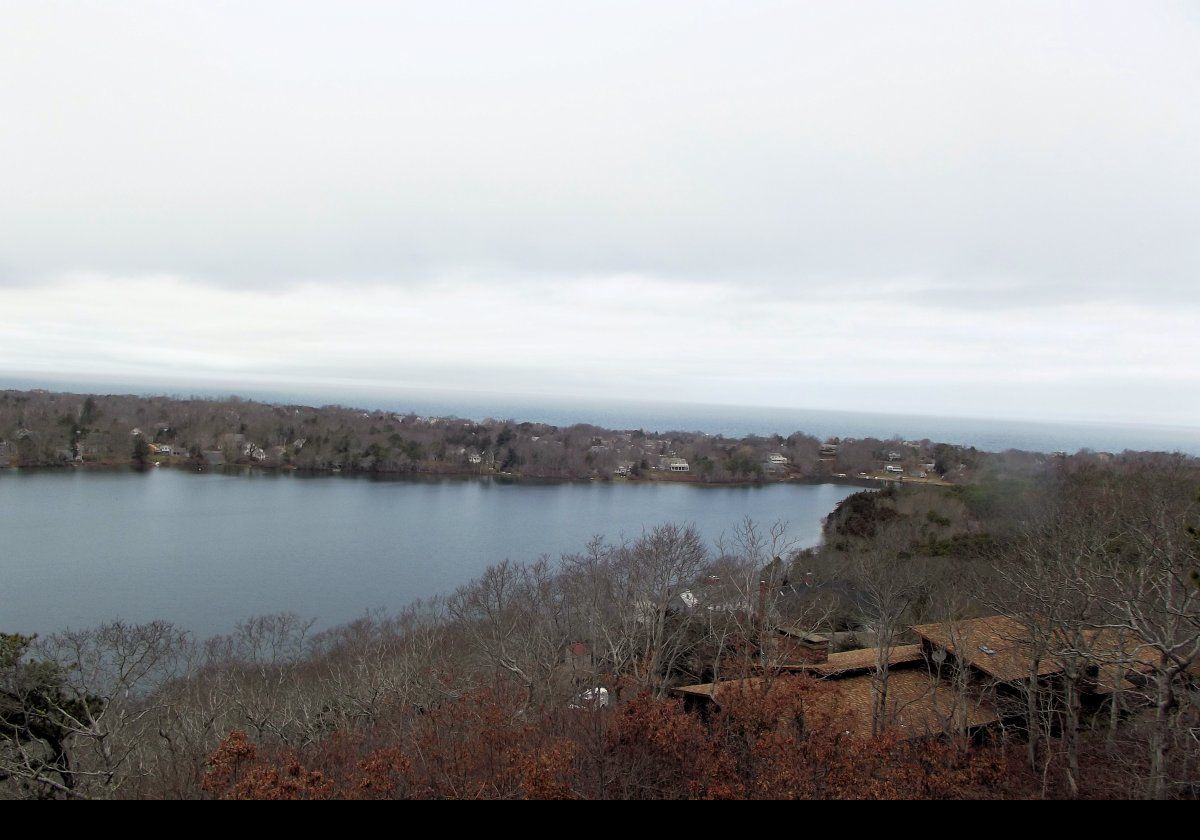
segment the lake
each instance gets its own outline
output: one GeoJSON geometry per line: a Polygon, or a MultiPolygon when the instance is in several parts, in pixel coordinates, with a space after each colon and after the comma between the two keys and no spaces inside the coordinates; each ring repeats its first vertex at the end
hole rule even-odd
{"type": "Polygon", "coordinates": [[[133,622],[164,618],[204,636],[230,630],[237,621],[259,614],[289,610],[330,627],[376,608],[395,610],[417,599],[453,590],[501,559],[525,560],[579,550],[596,533],[615,541],[666,521],[694,524],[712,541],[748,515],[763,524],[786,520],[790,535],[806,546],[818,542],[822,518],[857,487],[774,483],[766,486],[700,487],[671,483],[512,483],[483,479],[392,479],[264,473],[198,474],[159,468],[148,472],[83,470],[55,472],[0,471],[0,632],[44,632],[89,626],[117,617],[133,622]]]}

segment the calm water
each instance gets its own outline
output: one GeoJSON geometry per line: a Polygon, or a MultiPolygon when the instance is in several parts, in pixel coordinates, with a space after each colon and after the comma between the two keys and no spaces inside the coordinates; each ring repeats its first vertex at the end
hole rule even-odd
{"type": "Polygon", "coordinates": [[[854,488],[826,485],[774,485],[762,487],[700,488],[676,484],[508,484],[483,480],[377,481],[361,478],[276,475],[199,475],[161,469],[148,472],[0,472],[0,631],[43,632],[90,625],[115,617],[139,621],[162,617],[202,634],[228,631],[237,620],[265,612],[293,611],[327,625],[354,618],[371,608],[397,609],[414,599],[452,590],[494,562],[578,550],[595,533],[615,539],[667,521],[693,523],[712,540],[748,515],[763,523],[786,520],[792,536],[809,546],[818,540],[821,519],[854,488]]]}

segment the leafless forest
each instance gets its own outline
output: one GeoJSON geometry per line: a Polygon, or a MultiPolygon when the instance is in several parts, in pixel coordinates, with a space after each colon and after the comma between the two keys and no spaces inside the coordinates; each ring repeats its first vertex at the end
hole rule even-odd
{"type": "Polygon", "coordinates": [[[983,474],[1028,474],[1044,467],[1048,455],[1022,452],[994,453],[926,440],[916,441],[834,438],[824,441],[803,433],[736,439],[682,431],[613,430],[589,425],[563,427],[501,419],[472,420],[326,406],[275,405],[233,398],[225,399],[84,395],[34,391],[0,391],[0,466],[45,467],[164,464],[193,469],[247,467],[399,474],[484,474],[556,479],[628,478],[714,482],[765,481],[791,479],[906,477],[915,480],[970,481],[983,474]]]}
{"type": "MultiPolygon", "coordinates": [[[[0,796],[80,798],[1196,798],[1200,791],[1200,463],[1182,456],[1124,455],[1104,460],[1083,456],[1052,459],[1022,478],[993,476],[960,486],[901,485],[849,497],[829,516],[821,546],[797,552],[782,527],[746,522],[725,542],[707,546],[687,524],[665,524],[624,545],[597,540],[570,555],[495,566],[473,583],[441,598],[320,632],[295,614],[250,618],[225,637],[199,640],[168,623],[120,624],[38,638],[7,634],[0,639],[0,796]]],[[[190,429],[230,409],[203,402],[190,429]]],[[[282,422],[273,408],[262,408],[263,424],[282,422]]],[[[141,421],[167,406],[147,402],[141,421]]]]}

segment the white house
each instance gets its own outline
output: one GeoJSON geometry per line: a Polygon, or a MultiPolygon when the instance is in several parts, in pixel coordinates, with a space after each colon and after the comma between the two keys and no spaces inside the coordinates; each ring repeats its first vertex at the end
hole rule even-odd
{"type": "Polygon", "coordinates": [[[690,471],[690,467],[687,461],[681,458],[672,458],[668,464],[668,469],[672,472],[685,473],[690,471]]]}

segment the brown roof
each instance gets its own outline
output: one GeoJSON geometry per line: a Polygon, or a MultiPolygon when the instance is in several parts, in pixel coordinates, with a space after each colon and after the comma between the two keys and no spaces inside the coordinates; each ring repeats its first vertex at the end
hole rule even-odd
{"type": "Polygon", "coordinates": [[[1162,663],[1162,657],[1158,648],[1140,641],[1130,634],[1110,629],[1105,629],[1087,633],[1088,654],[1097,661],[1097,673],[1095,679],[1095,692],[1102,694],[1110,694],[1122,690],[1134,688],[1135,684],[1128,679],[1129,674],[1146,674],[1162,663]]]}
{"type": "Polygon", "coordinates": [[[1004,616],[992,616],[955,622],[920,625],[912,628],[921,638],[947,650],[963,661],[1001,682],[1012,682],[1028,678],[1034,670],[1035,659],[1037,676],[1044,676],[1061,672],[1062,666],[1054,657],[1046,655],[1039,657],[1026,626],[1015,620],[1004,616]]]}
{"type": "MultiPolygon", "coordinates": [[[[896,729],[903,738],[915,738],[986,725],[999,720],[999,714],[991,704],[972,696],[957,697],[951,685],[940,681],[922,668],[892,672],[887,681],[886,714],[889,728],[896,729]]],[[[852,731],[854,735],[867,736],[871,734],[871,710],[876,693],[873,674],[839,680],[832,683],[853,721],[852,731]]]]}
{"type": "MultiPolygon", "coordinates": [[[[847,676],[875,669],[878,655],[878,648],[863,648],[829,655],[826,661],[821,663],[797,663],[779,666],[781,670],[800,671],[824,677],[847,676]]],[[[894,646],[889,650],[888,665],[893,666],[918,662],[923,658],[921,646],[914,644],[894,646]]]]}
{"type": "MultiPolygon", "coordinates": [[[[890,673],[887,685],[887,727],[906,739],[916,738],[983,726],[999,720],[998,712],[991,704],[974,696],[964,696],[957,702],[953,688],[924,669],[909,669],[890,673]]],[[[829,693],[827,708],[837,714],[837,724],[856,737],[870,737],[872,733],[872,710],[876,693],[874,675],[863,675],[824,683],[829,693]]],[[[718,704],[733,701],[739,693],[749,691],[786,691],[792,683],[787,679],[778,679],[766,686],[762,677],[681,687],[675,691],[679,694],[710,699],[718,704]]]]}
{"type": "MultiPolygon", "coordinates": [[[[1044,676],[1061,673],[1064,669],[1061,652],[1074,644],[1049,633],[1036,645],[1028,626],[1012,618],[993,616],[950,623],[922,625],[912,628],[918,635],[934,644],[945,648],[962,660],[1002,682],[1013,682],[1030,678],[1037,657],[1037,676],[1044,676]]],[[[1095,690],[1099,693],[1108,693],[1133,686],[1126,676],[1132,672],[1144,673],[1156,666],[1161,658],[1157,649],[1127,634],[1109,629],[1084,631],[1079,654],[1091,660],[1096,669],[1095,690]]]]}

